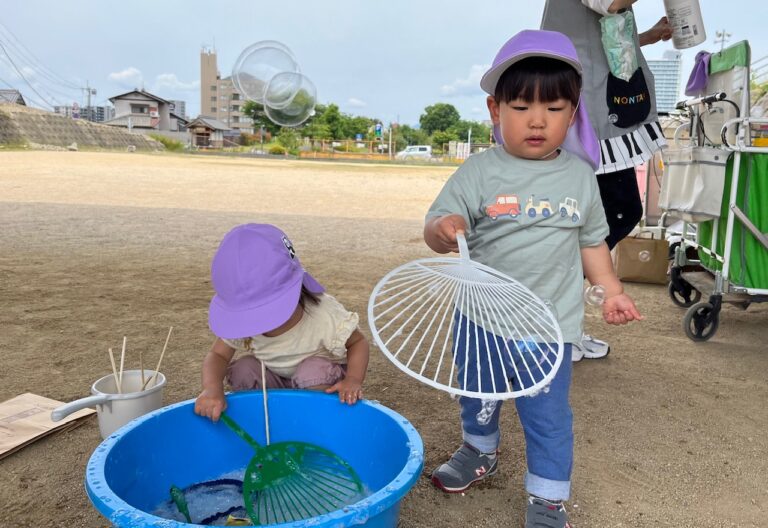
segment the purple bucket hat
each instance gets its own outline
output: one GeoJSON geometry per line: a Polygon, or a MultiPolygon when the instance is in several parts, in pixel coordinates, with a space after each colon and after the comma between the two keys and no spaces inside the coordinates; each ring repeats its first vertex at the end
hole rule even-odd
{"type": "Polygon", "coordinates": [[[321,293],[325,290],[311,275],[304,270],[288,237],[277,227],[266,224],[245,224],[236,227],[226,234],[213,258],[211,268],[211,279],[216,294],[211,301],[209,309],[209,325],[213,333],[220,338],[232,339],[249,337],[273,330],[288,320],[298,305],[302,284],[312,293],[321,293]]]}
{"type": "MultiPolygon", "coordinates": [[[[575,47],[567,36],[559,32],[543,30],[525,30],[518,33],[506,42],[498,52],[491,67],[483,76],[480,82],[481,88],[490,95],[494,95],[499,78],[512,64],[529,57],[548,57],[560,60],[572,66],[582,76],[582,68],[575,47]]],[[[562,147],[566,150],[587,162],[596,171],[600,164],[600,153],[598,139],[590,122],[583,96],[579,102],[574,121],[570,127],[562,147]]],[[[498,124],[493,131],[497,144],[504,144],[498,124]]]]}

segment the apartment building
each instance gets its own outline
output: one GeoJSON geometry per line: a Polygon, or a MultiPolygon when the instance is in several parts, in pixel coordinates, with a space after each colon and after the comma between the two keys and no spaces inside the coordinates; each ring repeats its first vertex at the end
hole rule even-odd
{"type": "Polygon", "coordinates": [[[682,52],[675,50],[668,50],[663,53],[662,59],[648,59],[647,62],[655,80],[655,89],[657,109],[660,112],[668,112],[674,110],[676,102],[680,100],[680,86],[682,67],[682,52]]]}
{"type": "Polygon", "coordinates": [[[200,54],[201,74],[200,91],[201,95],[200,104],[200,115],[210,117],[225,124],[231,129],[246,132],[252,132],[252,120],[241,111],[246,101],[234,87],[231,76],[222,78],[218,69],[216,51],[211,49],[203,49],[200,54]]]}
{"type": "Polygon", "coordinates": [[[170,111],[180,117],[184,119],[188,119],[186,111],[186,102],[182,100],[170,100],[171,106],[170,111]]]}

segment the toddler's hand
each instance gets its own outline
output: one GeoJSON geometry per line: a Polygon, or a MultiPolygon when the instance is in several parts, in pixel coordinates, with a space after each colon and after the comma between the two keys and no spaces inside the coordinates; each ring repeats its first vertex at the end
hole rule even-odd
{"type": "Polygon", "coordinates": [[[362,389],[361,382],[353,378],[346,377],[324,391],[327,393],[331,393],[338,392],[340,401],[351,405],[356,403],[360,399],[362,399],[362,389]]]}
{"type": "Polygon", "coordinates": [[[637,309],[633,300],[627,295],[623,293],[606,298],[602,306],[604,319],[608,324],[621,325],[634,320],[642,320],[643,318],[637,309]]]}
{"type": "Polygon", "coordinates": [[[194,412],[199,415],[209,418],[216,423],[219,419],[221,414],[227,407],[226,400],[223,391],[216,391],[208,389],[204,389],[198,397],[195,402],[194,412]]]}
{"type": "Polygon", "coordinates": [[[453,214],[441,217],[434,227],[436,228],[435,235],[437,242],[442,245],[444,251],[459,252],[456,236],[458,232],[467,232],[467,227],[464,218],[460,215],[453,214]]]}

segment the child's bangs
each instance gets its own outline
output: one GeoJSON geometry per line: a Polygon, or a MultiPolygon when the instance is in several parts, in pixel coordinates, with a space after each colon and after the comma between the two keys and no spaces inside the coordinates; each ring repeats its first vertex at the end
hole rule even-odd
{"type": "Polygon", "coordinates": [[[565,99],[576,105],[578,101],[581,84],[581,79],[576,70],[564,62],[554,59],[539,57],[531,57],[518,62],[504,72],[497,85],[495,97],[498,102],[508,102],[515,99],[519,99],[529,103],[537,101],[544,102],[551,102],[561,99],[565,99]]]}

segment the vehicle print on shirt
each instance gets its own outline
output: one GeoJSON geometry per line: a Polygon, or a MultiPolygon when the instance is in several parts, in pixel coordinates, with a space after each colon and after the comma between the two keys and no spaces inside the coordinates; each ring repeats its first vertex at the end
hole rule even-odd
{"type": "Polygon", "coordinates": [[[486,213],[494,222],[499,216],[509,215],[510,218],[515,219],[519,216],[521,211],[520,206],[520,202],[518,196],[514,194],[501,194],[496,196],[496,203],[486,206],[486,213]]]}
{"type": "Polygon", "coordinates": [[[552,207],[548,198],[539,199],[537,204],[533,194],[532,194],[526,202],[524,210],[529,217],[534,218],[540,213],[545,218],[549,218],[552,214],[552,207]]]}
{"type": "Polygon", "coordinates": [[[564,202],[559,203],[559,208],[560,216],[563,217],[570,216],[572,221],[575,223],[579,221],[580,215],[578,208],[578,204],[576,199],[568,197],[566,197],[564,202]]]}

